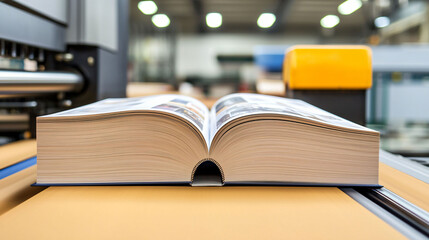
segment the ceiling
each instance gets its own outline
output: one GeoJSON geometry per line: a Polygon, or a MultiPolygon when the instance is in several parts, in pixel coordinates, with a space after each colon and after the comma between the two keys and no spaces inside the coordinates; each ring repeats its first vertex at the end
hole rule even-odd
{"type": "MultiPolygon", "coordinates": [[[[330,14],[334,14],[340,17],[340,24],[336,27],[336,31],[346,33],[351,33],[368,28],[367,19],[368,4],[365,1],[363,7],[350,15],[346,16],[338,14],[337,7],[345,0],[154,0],[158,7],[158,13],[165,13],[171,18],[171,28],[183,33],[226,32],[259,32],[263,31],[280,32],[301,32],[316,31],[320,32],[320,21],[323,16],[330,14]],[[259,29],[256,24],[258,16],[264,12],[273,12],[277,17],[277,21],[271,29],[259,29]],[[205,15],[210,12],[218,12],[222,14],[223,20],[223,25],[218,29],[209,29],[205,24],[205,15]]],[[[132,24],[151,26],[151,18],[142,14],[137,7],[139,0],[130,0],[130,17],[132,24]]]]}

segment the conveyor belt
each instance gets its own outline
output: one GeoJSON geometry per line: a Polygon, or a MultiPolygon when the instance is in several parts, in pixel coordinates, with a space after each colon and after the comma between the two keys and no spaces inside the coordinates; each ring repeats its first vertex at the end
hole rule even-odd
{"type": "Polygon", "coordinates": [[[0,215],[4,213],[28,199],[46,188],[40,187],[30,187],[35,182],[36,176],[36,167],[34,164],[35,161],[30,158],[36,156],[36,141],[34,140],[26,140],[20,141],[3,146],[0,147],[0,215]],[[23,166],[18,166],[23,162],[23,166]],[[9,171],[4,171],[5,169],[9,169],[9,171]]]}
{"type": "Polygon", "coordinates": [[[7,239],[30,239],[36,237],[46,239],[209,239],[376,239],[404,239],[401,234],[337,188],[285,187],[224,187],[220,188],[210,187],[165,187],[132,186],[110,187],[51,187],[3,215],[0,219],[1,235],[7,239]]]}
{"type": "Polygon", "coordinates": [[[380,151],[380,177],[379,175],[380,184],[384,186],[391,191],[397,194],[401,197],[421,208],[429,212],[429,168],[423,166],[410,160],[397,155],[394,155],[384,151],[380,151]]]}
{"type": "Polygon", "coordinates": [[[32,166],[21,171],[6,178],[0,180],[0,215],[17,206],[26,200],[38,193],[44,189],[43,187],[31,187],[35,180],[36,176],[36,166],[32,166]]]}
{"type": "Polygon", "coordinates": [[[394,155],[381,150],[380,153],[380,177],[379,175],[380,184],[385,186],[381,189],[363,189],[357,190],[363,195],[413,228],[427,237],[429,237],[429,174],[429,168],[402,157],[398,155],[394,155]]]}
{"type": "Polygon", "coordinates": [[[27,159],[36,155],[37,151],[37,145],[36,140],[32,139],[30,140],[24,140],[12,143],[2,146],[0,146],[0,169],[2,169],[9,166],[21,161],[27,159]]]}
{"type": "Polygon", "coordinates": [[[415,236],[420,236],[425,239],[429,238],[429,214],[425,211],[417,207],[385,188],[379,189],[367,189],[359,189],[358,192],[374,203],[381,207],[383,209],[402,221],[412,228],[406,231],[402,232],[413,239],[418,238],[415,236]],[[417,233],[412,236],[408,233],[411,231],[417,233]]]}
{"type": "Polygon", "coordinates": [[[379,179],[381,185],[417,206],[429,212],[429,184],[393,168],[383,163],[380,163],[380,175],[379,179]]]}

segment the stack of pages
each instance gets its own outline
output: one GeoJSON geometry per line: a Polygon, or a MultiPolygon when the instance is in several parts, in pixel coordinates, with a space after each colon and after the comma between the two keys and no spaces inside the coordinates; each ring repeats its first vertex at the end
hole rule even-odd
{"type": "Polygon", "coordinates": [[[120,184],[169,184],[173,183],[215,184],[275,184],[298,185],[365,186],[378,186],[379,133],[346,120],[299,100],[254,94],[232,94],[219,99],[211,111],[199,101],[193,98],[179,95],[159,95],[140,98],[118,99],[108,99],[71,110],[37,118],[38,165],[37,184],[44,185],[85,185],[120,184]],[[197,178],[204,179],[198,183],[197,178]]]}

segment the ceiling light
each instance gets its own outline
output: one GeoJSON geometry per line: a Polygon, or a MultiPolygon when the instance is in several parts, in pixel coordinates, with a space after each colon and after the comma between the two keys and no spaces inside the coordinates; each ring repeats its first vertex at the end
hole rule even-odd
{"type": "Polygon", "coordinates": [[[152,17],[152,21],[155,26],[159,28],[163,28],[169,26],[170,22],[170,20],[168,16],[164,14],[157,14],[153,16],[152,17]]]}
{"type": "Polygon", "coordinates": [[[376,6],[382,8],[389,8],[390,6],[390,0],[379,0],[375,2],[376,6]]]}
{"type": "Polygon", "coordinates": [[[381,17],[376,18],[374,22],[375,26],[378,28],[382,28],[388,26],[390,24],[390,20],[389,18],[385,16],[381,16],[381,17]]]}
{"type": "Polygon", "coordinates": [[[340,20],[338,16],[334,15],[327,15],[321,19],[320,22],[321,26],[325,28],[332,28],[339,24],[340,20]]]}
{"type": "Polygon", "coordinates": [[[270,13],[262,13],[259,17],[257,21],[257,25],[261,28],[269,28],[274,24],[276,20],[276,16],[274,14],[270,13]]]}
{"type": "Polygon", "coordinates": [[[360,8],[362,7],[362,1],[360,0],[347,0],[338,6],[338,12],[343,15],[348,15],[354,12],[360,8]]]}
{"type": "Polygon", "coordinates": [[[157,12],[158,8],[154,1],[141,1],[138,3],[138,7],[141,12],[146,15],[151,15],[157,12]]]}
{"type": "Polygon", "coordinates": [[[222,15],[219,13],[214,12],[212,13],[208,13],[206,16],[206,23],[208,27],[213,28],[217,28],[221,26],[222,24],[222,15]]]}

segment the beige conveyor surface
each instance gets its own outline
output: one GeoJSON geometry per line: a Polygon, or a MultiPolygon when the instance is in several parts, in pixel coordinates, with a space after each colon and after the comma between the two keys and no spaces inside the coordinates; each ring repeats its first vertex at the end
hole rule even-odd
{"type": "Polygon", "coordinates": [[[380,163],[379,178],[380,185],[382,185],[386,188],[405,199],[411,203],[429,212],[429,184],[422,181],[387,165],[388,164],[380,163]]]}
{"type": "MultiPolygon", "coordinates": [[[[2,179],[0,179],[0,215],[13,208],[44,189],[44,187],[30,187],[35,182],[36,176],[36,166],[32,166],[12,175],[2,179]]],[[[34,140],[24,140],[2,146],[0,146],[0,169],[6,167],[35,156],[37,151],[36,145],[36,141],[34,140]]]]}
{"type": "Polygon", "coordinates": [[[32,140],[25,140],[19,141],[2,146],[0,146],[0,169],[4,168],[26,159],[32,157],[36,156],[37,150],[37,144],[35,139],[30,139],[32,140]]]}
{"type": "Polygon", "coordinates": [[[0,235],[6,239],[175,239],[298,239],[403,239],[403,236],[389,225],[337,188],[285,187],[218,187],[114,186],[88,187],[50,187],[0,217],[0,235]]]}

